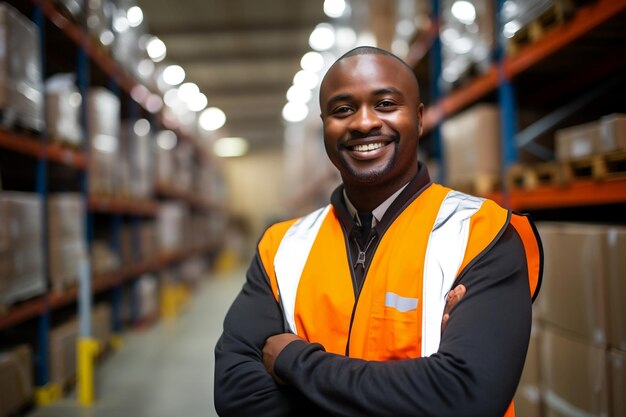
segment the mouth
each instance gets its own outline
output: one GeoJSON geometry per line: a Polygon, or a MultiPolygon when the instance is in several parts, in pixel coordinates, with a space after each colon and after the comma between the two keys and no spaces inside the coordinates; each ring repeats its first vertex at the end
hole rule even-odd
{"type": "Polygon", "coordinates": [[[390,142],[374,142],[376,143],[363,144],[355,145],[349,148],[350,150],[358,152],[367,152],[374,151],[383,147],[389,143],[390,142]]]}
{"type": "Polygon", "coordinates": [[[383,140],[379,139],[373,142],[365,143],[361,143],[350,145],[345,146],[345,148],[353,159],[362,161],[373,160],[378,158],[387,153],[386,150],[390,148],[388,145],[392,144],[394,140],[383,140]]]}

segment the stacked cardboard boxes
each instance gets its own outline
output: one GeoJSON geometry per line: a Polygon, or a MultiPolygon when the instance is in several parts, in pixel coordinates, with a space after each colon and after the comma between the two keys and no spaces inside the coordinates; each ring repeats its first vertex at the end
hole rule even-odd
{"type": "Polygon", "coordinates": [[[6,127],[18,127],[36,131],[42,131],[44,127],[44,116],[43,112],[44,100],[44,92],[40,56],[39,31],[33,22],[6,3],[0,3],[0,123],[6,127]]]}
{"type": "Polygon", "coordinates": [[[73,74],[59,74],[47,80],[46,85],[46,129],[49,139],[78,148],[82,146],[83,136],[82,129],[80,123],[80,109],[82,98],[75,83],[73,74]]]}
{"type": "Polygon", "coordinates": [[[32,353],[28,345],[21,345],[8,351],[0,352],[0,417],[5,417],[16,416],[31,400],[34,392],[32,353]]]}
{"type": "Polygon", "coordinates": [[[88,133],[90,148],[89,160],[90,192],[99,195],[112,195],[119,192],[120,172],[119,146],[120,128],[120,103],[119,98],[105,88],[93,88],[88,92],[87,104],[89,124],[88,133]]]}
{"type": "Polygon", "coordinates": [[[48,196],[48,226],[49,234],[48,238],[49,268],[49,274],[53,290],[57,292],[63,292],[66,288],[74,286],[78,280],[79,263],[87,254],[83,218],[85,211],[84,198],[78,193],[59,193],[48,196]]]}
{"type": "Polygon", "coordinates": [[[599,120],[558,130],[555,134],[555,144],[556,160],[565,162],[590,157],[594,155],[607,153],[620,150],[626,150],[626,115],[616,113],[604,117],[599,120]]]}
{"type": "Polygon", "coordinates": [[[42,201],[38,194],[14,192],[0,192],[0,307],[41,294],[46,290],[44,268],[42,238],[43,234],[42,221],[42,201]]]}
{"type": "Polygon", "coordinates": [[[497,180],[501,176],[500,149],[500,128],[499,111],[497,107],[489,104],[479,104],[445,121],[442,126],[442,137],[444,149],[446,186],[472,193],[484,194],[493,190],[497,180]]]}
{"type": "MultiPolygon", "coordinates": [[[[626,249],[626,228],[600,225],[565,223],[544,223],[539,225],[539,232],[542,238],[545,256],[545,266],[542,287],[537,303],[538,320],[534,330],[538,341],[539,383],[540,390],[541,414],[536,414],[538,408],[528,411],[528,403],[524,397],[526,380],[522,379],[516,398],[519,417],[539,415],[546,417],[560,416],[625,416],[622,399],[626,372],[623,365],[626,328],[624,319],[623,298],[626,294],[626,262],[623,256],[626,249]]],[[[532,339],[524,374],[533,374],[536,369],[535,343],[532,339]]],[[[526,378],[537,383],[537,377],[526,378]]]]}

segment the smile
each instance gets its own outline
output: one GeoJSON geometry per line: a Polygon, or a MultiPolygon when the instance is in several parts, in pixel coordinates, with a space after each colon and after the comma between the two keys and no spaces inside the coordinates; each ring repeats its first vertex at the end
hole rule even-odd
{"type": "Polygon", "coordinates": [[[382,142],[377,142],[375,143],[366,144],[360,145],[356,145],[352,147],[353,152],[354,151],[362,152],[373,151],[382,148],[386,144],[382,142]]]}

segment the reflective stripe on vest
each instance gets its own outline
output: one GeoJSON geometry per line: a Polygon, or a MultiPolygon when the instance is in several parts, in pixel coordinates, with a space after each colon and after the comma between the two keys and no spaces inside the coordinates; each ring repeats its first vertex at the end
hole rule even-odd
{"type": "Polygon", "coordinates": [[[428,242],[424,270],[422,300],[422,356],[429,356],[438,350],[441,334],[441,322],[446,300],[446,295],[452,287],[465,255],[469,236],[470,224],[470,219],[480,208],[485,200],[455,191],[450,191],[443,200],[428,242]]]}

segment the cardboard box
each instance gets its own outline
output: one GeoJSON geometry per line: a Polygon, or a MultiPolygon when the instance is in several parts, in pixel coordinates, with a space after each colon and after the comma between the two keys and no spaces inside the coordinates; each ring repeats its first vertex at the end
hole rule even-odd
{"type": "Polygon", "coordinates": [[[514,399],[516,417],[539,417],[541,413],[541,377],[540,350],[541,324],[535,321],[532,327],[528,350],[522,375],[514,399]]]}
{"type": "Polygon", "coordinates": [[[49,366],[49,381],[63,388],[73,379],[76,373],[76,347],[78,335],[78,324],[76,320],[73,320],[51,329],[49,337],[49,366]]]}
{"type": "Polygon", "coordinates": [[[616,417],[626,416],[626,352],[611,350],[609,354],[609,358],[611,390],[611,408],[612,414],[609,415],[616,417]]]}
{"type": "Polygon", "coordinates": [[[607,232],[607,257],[608,279],[609,308],[610,314],[609,320],[610,326],[610,345],[614,348],[626,353],[626,306],[625,306],[626,294],[626,227],[610,227],[607,232]]]}
{"type": "Polygon", "coordinates": [[[0,353],[0,417],[8,417],[16,415],[17,412],[31,401],[34,389],[33,376],[32,351],[28,345],[21,345],[13,349],[0,353]]]}
{"type": "Polygon", "coordinates": [[[538,228],[542,240],[545,258],[544,273],[541,291],[537,301],[542,321],[565,330],[595,345],[604,347],[608,346],[607,265],[607,243],[605,226],[568,223],[539,223],[538,228]]]}
{"type": "Polygon", "coordinates": [[[100,346],[100,350],[102,351],[106,349],[110,341],[111,337],[112,322],[111,315],[112,313],[110,305],[106,303],[99,303],[92,308],[92,337],[97,340],[100,346]]]}
{"type": "Polygon", "coordinates": [[[445,121],[442,126],[442,136],[444,149],[446,184],[454,188],[465,189],[469,187],[474,191],[480,193],[489,192],[495,178],[501,177],[500,136],[500,129],[499,110],[495,105],[479,104],[445,121]]]}
{"type": "Polygon", "coordinates": [[[546,325],[543,330],[541,340],[541,354],[540,359],[542,366],[544,410],[544,417],[590,416],[607,417],[609,408],[609,388],[606,363],[607,359],[607,351],[603,348],[595,346],[581,339],[574,338],[556,328],[546,325]]]}
{"type": "Polygon", "coordinates": [[[604,117],[600,119],[601,127],[601,135],[600,140],[597,146],[597,152],[601,153],[605,153],[620,150],[626,150],[626,114],[619,114],[615,113],[604,117]]]}
{"type": "Polygon", "coordinates": [[[596,153],[597,145],[600,142],[602,133],[600,121],[596,121],[588,123],[574,126],[555,131],[555,154],[557,161],[569,161],[589,157],[596,153]]]}

